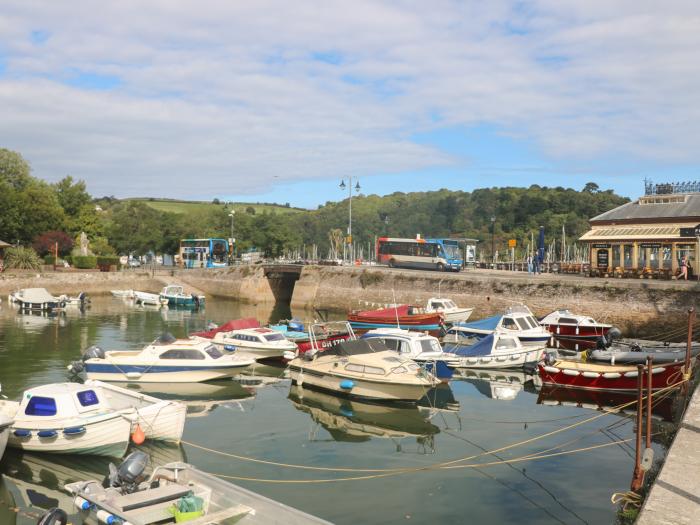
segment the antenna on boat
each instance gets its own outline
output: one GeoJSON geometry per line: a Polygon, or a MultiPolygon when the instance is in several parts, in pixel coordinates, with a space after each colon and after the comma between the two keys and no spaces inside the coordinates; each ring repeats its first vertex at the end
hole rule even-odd
{"type": "Polygon", "coordinates": [[[396,319],[397,325],[397,329],[398,329],[402,328],[400,326],[398,310],[398,306],[396,301],[395,292],[395,291],[392,285],[392,293],[394,306],[396,319]]]}

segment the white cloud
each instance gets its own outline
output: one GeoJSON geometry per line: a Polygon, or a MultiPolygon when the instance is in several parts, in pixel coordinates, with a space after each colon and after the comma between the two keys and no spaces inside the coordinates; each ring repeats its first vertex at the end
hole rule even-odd
{"type": "Polygon", "coordinates": [[[539,145],[545,161],[586,162],[613,156],[633,162],[698,163],[700,121],[698,56],[700,9],[695,3],[586,2],[575,4],[542,0],[524,6],[518,2],[433,2],[327,1],[287,2],[170,1],[74,2],[6,1],[0,14],[0,146],[20,150],[31,162],[37,175],[54,180],[68,173],[86,180],[93,194],[187,196],[260,193],[277,181],[400,172],[468,162],[411,141],[411,136],[446,126],[467,127],[484,123],[539,145]],[[109,90],[85,89],[80,83],[80,74],[117,78],[120,84],[109,90]],[[335,58],[336,64],[313,59],[315,52],[335,58]],[[42,31],[48,38],[31,40],[33,31],[42,31]]]}

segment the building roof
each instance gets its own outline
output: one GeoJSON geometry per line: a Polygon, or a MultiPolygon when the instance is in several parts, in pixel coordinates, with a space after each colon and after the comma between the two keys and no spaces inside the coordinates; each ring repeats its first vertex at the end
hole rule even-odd
{"type": "Polygon", "coordinates": [[[700,217],[700,192],[690,194],[647,195],[635,201],[624,204],[614,209],[590,219],[591,223],[602,221],[630,221],[647,219],[671,219],[695,217],[700,217]]]}
{"type": "Polygon", "coordinates": [[[695,228],[695,224],[680,224],[666,227],[661,226],[639,227],[612,226],[610,227],[600,226],[592,229],[579,238],[579,241],[608,241],[625,239],[629,241],[640,240],[673,240],[686,238],[681,236],[681,227],[695,228]]]}

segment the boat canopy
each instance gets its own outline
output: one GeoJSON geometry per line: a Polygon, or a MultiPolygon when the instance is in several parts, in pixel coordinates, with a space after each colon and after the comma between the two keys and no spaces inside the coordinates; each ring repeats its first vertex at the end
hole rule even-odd
{"type": "Polygon", "coordinates": [[[349,340],[339,343],[325,350],[321,355],[330,355],[347,356],[367,354],[376,352],[389,351],[390,349],[382,342],[378,339],[374,338],[368,339],[349,340]]]}
{"type": "Polygon", "coordinates": [[[208,331],[194,332],[190,335],[213,339],[216,333],[251,328],[260,328],[260,323],[256,318],[250,317],[248,318],[244,318],[232,320],[218,327],[208,331]]]}
{"type": "Polygon", "coordinates": [[[459,323],[455,325],[459,327],[486,330],[495,330],[499,323],[503,317],[502,315],[495,315],[497,316],[490,317],[476,321],[471,322],[467,323],[459,323]]]}
{"type": "Polygon", "coordinates": [[[491,355],[494,344],[494,335],[490,334],[480,340],[472,345],[453,345],[446,347],[445,351],[460,356],[471,357],[491,355]]]}
{"type": "Polygon", "coordinates": [[[23,301],[21,302],[38,304],[47,303],[57,302],[59,300],[52,295],[44,288],[28,288],[22,290],[18,297],[23,301]]]}

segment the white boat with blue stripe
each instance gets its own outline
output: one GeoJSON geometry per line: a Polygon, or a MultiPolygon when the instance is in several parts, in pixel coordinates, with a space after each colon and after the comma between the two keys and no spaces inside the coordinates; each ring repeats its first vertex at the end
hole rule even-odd
{"type": "Polygon", "coordinates": [[[545,350],[544,344],[537,347],[523,345],[517,336],[497,332],[480,338],[473,338],[472,344],[456,343],[445,343],[444,352],[457,360],[456,368],[484,368],[488,369],[503,368],[522,368],[526,365],[537,363],[541,358],[545,350]]]}
{"type": "Polygon", "coordinates": [[[466,342],[470,344],[469,340],[474,337],[483,337],[497,332],[518,337],[523,346],[544,346],[551,339],[552,335],[546,328],[542,327],[526,305],[515,305],[508,308],[504,314],[466,323],[457,323],[450,328],[443,339],[443,343],[453,343],[466,342]]]}
{"type": "Polygon", "coordinates": [[[88,378],[104,381],[127,382],[189,383],[209,381],[228,378],[238,374],[244,368],[254,363],[255,358],[222,352],[211,341],[199,338],[175,339],[171,334],[165,334],[142,350],[128,351],[101,351],[99,348],[97,353],[84,360],[84,368],[88,378]]]}

